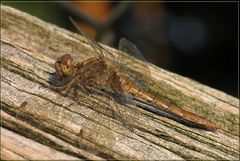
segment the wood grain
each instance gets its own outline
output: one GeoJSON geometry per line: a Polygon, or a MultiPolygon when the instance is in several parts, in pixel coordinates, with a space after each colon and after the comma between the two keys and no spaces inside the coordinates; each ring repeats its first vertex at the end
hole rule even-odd
{"type": "MultiPolygon", "coordinates": [[[[92,56],[96,56],[84,37],[70,32],[45,22],[37,18],[1,4],[1,108],[2,127],[1,136],[2,140],[1,159],[87,159],[96,160],[103,159],[125,159],[154,160],[195,159],[208,160],[212,159],[233,160],[239,159],[239,108],[238,99],[189,79],[159,68],[151,64],[137,60],[125,54],[121,54],[121,59],[125,67],[121,69],[134,80],[139,81],[142,87],[158,96],[171,102],[182,108],[187,109],[207,118],[220,126],[223,130],[212,132],[191,128],[165,117],[154,114],[136,106],[134,103],[124,104],[115,101],[112,93],[105,94],[101,91],[86,94],[82,89],[70,91],[66,96],[60,92],[51,90],[49,82],[54,80],[53,74],[54,70],[53,65],[57,57],[69,52],[75,59],[84,60],[92,56]],[[123,120],[116,114],[119,109],[123,120]],[[25,151],[18,150],[23,144],[25,151]],[[131,131],[124,122],[133,128],[131,131]]],[[[113,61],[118,51],[109,47],[103,46],[114,54],[107,56],[109,61],[113,61]]]]}

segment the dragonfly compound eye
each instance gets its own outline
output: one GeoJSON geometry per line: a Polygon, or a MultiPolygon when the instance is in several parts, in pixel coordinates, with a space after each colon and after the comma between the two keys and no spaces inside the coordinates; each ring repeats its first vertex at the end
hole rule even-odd
{"type": "Polygon", "coordinates": [[[56,62],[54,65],[55,71],[56,69],[56,74],[61,77],[65,76],[64,75],[62,71],[62,70],[61,66],[59,62],[56,62]]]}
{"type": "Polygon", "coordinates": [[[58,58],[56,64],[55,62],[55,67],[54,65],[57,74],[61,77],[75,76],[74,75],[76,70],[76,66],[74,61],[72,57],[68,54],[66,54],[58,58]]]}

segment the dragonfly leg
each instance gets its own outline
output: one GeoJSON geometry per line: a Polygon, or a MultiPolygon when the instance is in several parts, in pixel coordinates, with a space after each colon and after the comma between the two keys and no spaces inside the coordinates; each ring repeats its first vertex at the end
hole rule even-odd
{"type": "Polygon", "coordinates": [[[65,88],[67,89],[64,89],[63,95],[66,96],[68,95],[71,90],[72,85],[70,85],[65,88]]]}
{"type": "Polygon", "coordinates": [[[94,79],[89,79],[86,81],[80,83],[82,84],[78,84],[83,87],[83,89],[89,93],[93,92],[92,87],[93,87],[95,82],[94,79]]]}
{"type": "Polygon", "coordinates": [[[89,89],[85,89],[87,88],[81,85],[78,85],[79,88],[81,92],[76,93],[79,95],[77,96],[83,97],[87,95],[87,96],[91,96],[91,94],[89,89]]]}
{"type": "Polygon", "coordinates": [[[93,81],[91,80],[87,82],[86,81],[84,82],[80,82],[82,83],[78,82],[78,84],[77,84],[80,89],[80,91],[81,91],[83,92],[79,92],[76,94],[80,97],[86,97],[86,96],[90,97],[92,92],[93,81]]]}

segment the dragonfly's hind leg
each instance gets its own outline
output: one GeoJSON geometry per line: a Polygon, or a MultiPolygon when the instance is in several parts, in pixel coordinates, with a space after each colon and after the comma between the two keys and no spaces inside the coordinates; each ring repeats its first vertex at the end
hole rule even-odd
{"type": "Polygon", "coordinates": [[[82,82],[78,82],[77,85],[79,88],[79,90],[82,92],[78,92],[77,95],[80,97],[87,97],[85,96],[90,97],[92,95],[93,91],[92,86],[93,88],[94,82],[94,80],[93,79],[89,79],[89,80],[82,82]]]}
{"type": "Polygon", "coordinates": [[[94,80],[92,79],[87,79],[89,80],[79,83],[78,84],[78,85],[84,92],[85,93],[88,95],[91,95],[89,94],[93,92],[92,88],[94,85],[94,80]]]}
{"type": "MultiPolygon", "coordinates": [[[[88,97],[91,96],[90,90],[85,87],[81,85],[78,85],[78,87],[80,91],[79,92],[77,92],[77,94],[80,97],[88,96],[88,97]],[[81,92],[80,92],[81,91],[81,92]]],[[[76,90],[77,91],[77,90],[76,90]]]]}
{"type": "Polygon", "coordinates": [[[64,90],[63,95],[66,96],[70,93],[71,89],[70,91],[71,87],[70,85],[69,87],[64,90]]]}

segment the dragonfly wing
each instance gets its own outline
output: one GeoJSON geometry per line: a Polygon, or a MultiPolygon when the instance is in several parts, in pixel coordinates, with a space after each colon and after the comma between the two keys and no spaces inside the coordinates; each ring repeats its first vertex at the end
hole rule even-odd
{"type": "Polygon", "coordinates": [[[112,147],[118,142],[125,138],[128,134],[130,132],[128,127],[124,126],[129,123],[126,121],[130,121],[129,120],[125,120],[126,114],[122,111],[125,109],[122,109],[113,97],[106,91],[98,91],[102,93],[102,94],[93,95],[93,96],[97,103],[94,105],[90,105],[93,110],[87,117],[85,121],[82,125],[82,127],[79,132],[79,147],[80,147],[86,150],[96,152],[100,152],[105,148],[110,148],[112,147]],[[117,134],[113,132],[113,131],[117,132],[117,134]]]}
{"type": "Polygon", "coordinates": [[[88,116],[82,125],[82,126],[79,131],[79,144],[78,142],[79,147],[80,147],[88,151],[100,152],[104,147],[111,147],[116,143],[116,139],[114,135],[114,134],[107,130],[105,130],[107,129],[103,126],[99,124],[102,123],[105,118],[100,115],[99,115],[97,111],[92,111],[88,116]]]}
{"type": "Polygon", "coordinates": [[[102,56],[103,57],[104,55],[100,49],[99,51],[99,46],[98,44],[93,41],[95,40],[92,40],[88,34],[82,30],[81,29],[77,24],[72,18],[73,17],[69,17],[69,18],[72,23],[82,36],[84,36],[93,49],[96,54],[98,54],[98,56],[102,56]],[[97,50],[98,48],[98,52],[97,50]]]}
{"type": "MultiPolygon", "coordinates": [[[[93,138],[98,138],[99,141],[97,144],[102,146],[102,147],[107,144],[109,146],[114,143],[114,138],[110,139],[111,134],[104,134],[104,132],[97,123],[86,121],[83,126],[83,129],[80,130],[80,137],[85,138],[85,140],[93,140],[93,138]],[[112,140],[111,143],[107,141],[112,140]],[[103,138],[100,138],[99,139],[100,135],[103,138]]],[[[104,97],[99,101],[103,102],[106,101],[109,107],[107,111],[112,111],[112,116],[110,117],[115,118],[113,115],[117,116],[118,120],[124,124],[125,125],[125,121],[123,114],[121,114],[121,110],[111,95],[106,93],[102,92],[101,96],[104,97]],[[112,102],[110,106],[109,100],[109,98],[112,102]]],[[[99,56],[105,59],[107,57],[103,54],[111,55],[115,57],[116,59],[116,55],[114,55],[109,51],[104,48],[96,42],[94,40],[90,39],[88,35],[83,31],[79,28],[75,21],[70,17],[69,19],[70,19],[73,24],[78,30],[82,35],[86,37],[88,42],[91,46],[95,52],[99,56]]],[[[89,114],[89,119],[92,120],[101,119],[95,113],[90,115],[89,114]]],[[[94,105],[96,108],[96,112],[97,110],[98,109],[101,113],[103,109],[99,108],[99,103],[98,105],[94,105]]],[[[104,87],[107,91],[111,91],[111,89],[108,84],[104,87]]],[[[102,80],[103,81],[103,82],[99,84],[106,84],[105,80],[102,80]]],[[[122,137],[119,137],[118,135],[118,139],[122,137]]],[[[99,83],[101,80],[98,80],[99,83]]]]}
{"type": "MultiPolygon", "coordinates": [[[[118,60],[117,66],[122,67],[120,68],[125,69],[125,73],[131,77],[132,78],[138,78],[133,80],[136,83],[140,86],[144,88],[146,84],[144,83],[145,77],[145,76],[150,77],[151,77],[151,71],[148,65],[147,66],[147,62],[144,58],[141,52],[137,47],[136,45],[135,45],[130,41],[125,38],[121,38],[119,42],[119,50],[117,51],[122,51],[142,61],[141,66],[138,65],[134,59],[127,59],[124,64],[122,63],[123,61],[121,60],[123,56],[122,56],[116,60],[118,60]],[[137,70],[135,73],[135,69],[137,70]],[[136,68],[135,66],[136,64],[136,68]]],[[[121,54],[119,53],[119,55],[123,55],[121,54]]]]}
{"type": "Polygon", "coordinates": [[[143,61],[145,61],[145,60],[140,50],[131,42],[125,38],[121,38],[119,42],[119,50],[120,50],[127,53],[128,54],[135,57],[135,58],[139,59],[143,61]]]}

